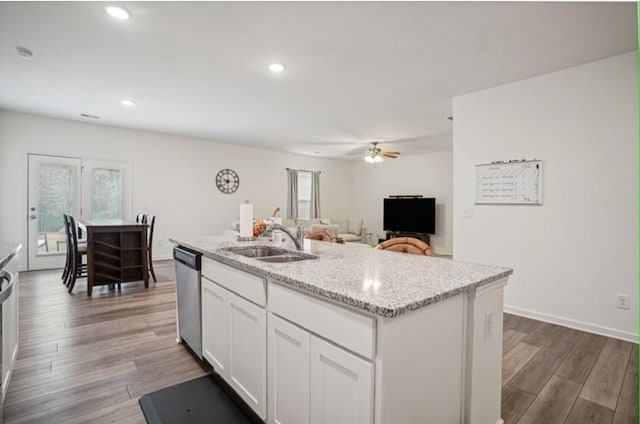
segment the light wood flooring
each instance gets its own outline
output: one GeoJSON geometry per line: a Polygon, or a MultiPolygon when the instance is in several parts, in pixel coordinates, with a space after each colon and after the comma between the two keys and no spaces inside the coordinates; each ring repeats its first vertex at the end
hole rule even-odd
{"type": "MultiPolygon", "coordinates": [[[[141,283],[122,284],[122,291],[110,290],[104,286],[96,287],[91,298],[86,297],[85,280],[80,278],[72,295],[67,293],[59,278],[60,271],[24,272],[20,274],[20,345],[18,358],[4,406],[4,423],[145,423],[137,401],[142,394],[206,374],[189,353],[175,341],[175,290],[173,261],[155,264],[158,282],[145,289],[141,283]]],[[[506,423],[565,424],[638,424],[637,345],[511,315],[504,315],[503,417],[506,423]]]]}

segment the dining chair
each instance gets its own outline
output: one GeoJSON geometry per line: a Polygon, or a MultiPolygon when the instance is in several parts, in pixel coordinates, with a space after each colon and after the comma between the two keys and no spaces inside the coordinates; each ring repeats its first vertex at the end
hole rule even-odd
{"type": "Polygon", "coordinates": [[[66,247],[66,252],[65,265],[62,276],[62,280],[63,284],[68,285],[67,282],[71,267],[71,257],[70,248],[71,244],[70,241],[69,220],[67,214],[63,214],[63,219],[65,231],[66,243],[65,241],[66,247]]]}
{"type": "Polygon", "coordinates": [[[423,241],[412,237],[396,237],[385,241],[377,245],[375,249],[382,250],[386,250],[405,253],[429,256],[433,256],[433,252],[429,245],[423,241]]]}
{"type": "Polygon", "coordinates": [[[68,255],[70,263],[69,272],[67,282],[68,292],[71,293],[75,285],[77,278],[87,277],[87,265],[83,262],[83,258],[87,253],[87,244],[85,243],[80,244],[78,240],[77,231],[77,225],[74,218],[68,214],[68,227],[67,231],[69,235],[68,238],[68,255]]]}
{"type": "Polygon", "coordinates": [[[145,223],[145,220],[146,214],[142,213],[140,213],[136,215],[135,223],[145,223]]]}
{"type": "Polygon", "coordinates": [[[143,223],[147,224],[147,255],[148,271],[155,282],[157,282],[153,266],[152,255],[153,240],[153,236],[155,225],[155,215],[144,215],[143,223]]]}
{"type": "Polygon", "coordinates": [[[322,228],[324,229],[319,229],[311,232],[304,237],[307,239],[316,240],[330,242],[336,242],[337,240],[335,233],[331,229],[327,228],[322,228]]]}

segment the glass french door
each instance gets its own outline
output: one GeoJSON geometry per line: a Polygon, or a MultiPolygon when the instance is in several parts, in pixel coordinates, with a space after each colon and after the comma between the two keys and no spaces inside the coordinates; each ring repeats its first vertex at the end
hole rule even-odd
{"type": "Polygon", "coordinates": [[[80,158],[50,156],[29,154],[28,159],[29,174],[28,183],[29,187],[28,214],[28,251],[29,269],[37,269],[60,268],[64,266],[66,251],[66,231],[63,219],[64,213],[79,217],[81,210],[81,186],[82,162],[80,158]]]}
{"type": "Polygon", "coordinates": [[[40,269],[63,268],[66,255],[66,233],[63,221],[63,213],[68,213],[78,219],[131,219],[131,163],[88,160],[77,158],[29,154],[29,176],[28,247],[29,269],[40,269]]]}
{"type": "Polygon", "coordinates": [[[126,219],[131,217],[131,167],[130,163],[111,161],[84,160],[82,175],[82,215],[87,219],[93,220],[100,219],[126,219]]]}

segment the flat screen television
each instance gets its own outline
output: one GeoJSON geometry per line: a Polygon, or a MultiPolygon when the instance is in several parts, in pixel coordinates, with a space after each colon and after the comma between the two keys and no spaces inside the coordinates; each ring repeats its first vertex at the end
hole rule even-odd
{"type": "Polygon", "coordinates": [[[435,212],[436,198],[383,198],[383,229],[386,231],[397,232],[418,233],[435,234],[435,212]]]}

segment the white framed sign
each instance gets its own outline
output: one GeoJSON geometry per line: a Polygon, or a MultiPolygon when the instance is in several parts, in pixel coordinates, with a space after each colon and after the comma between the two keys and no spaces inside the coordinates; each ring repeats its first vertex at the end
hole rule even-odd
{"type": "Polygon", "coordinates": [[[529,161],[515,161],[476,165],[476,204],[523,204],[542,205],[542,190],[543,162],[539,159],[529,161]]]}

